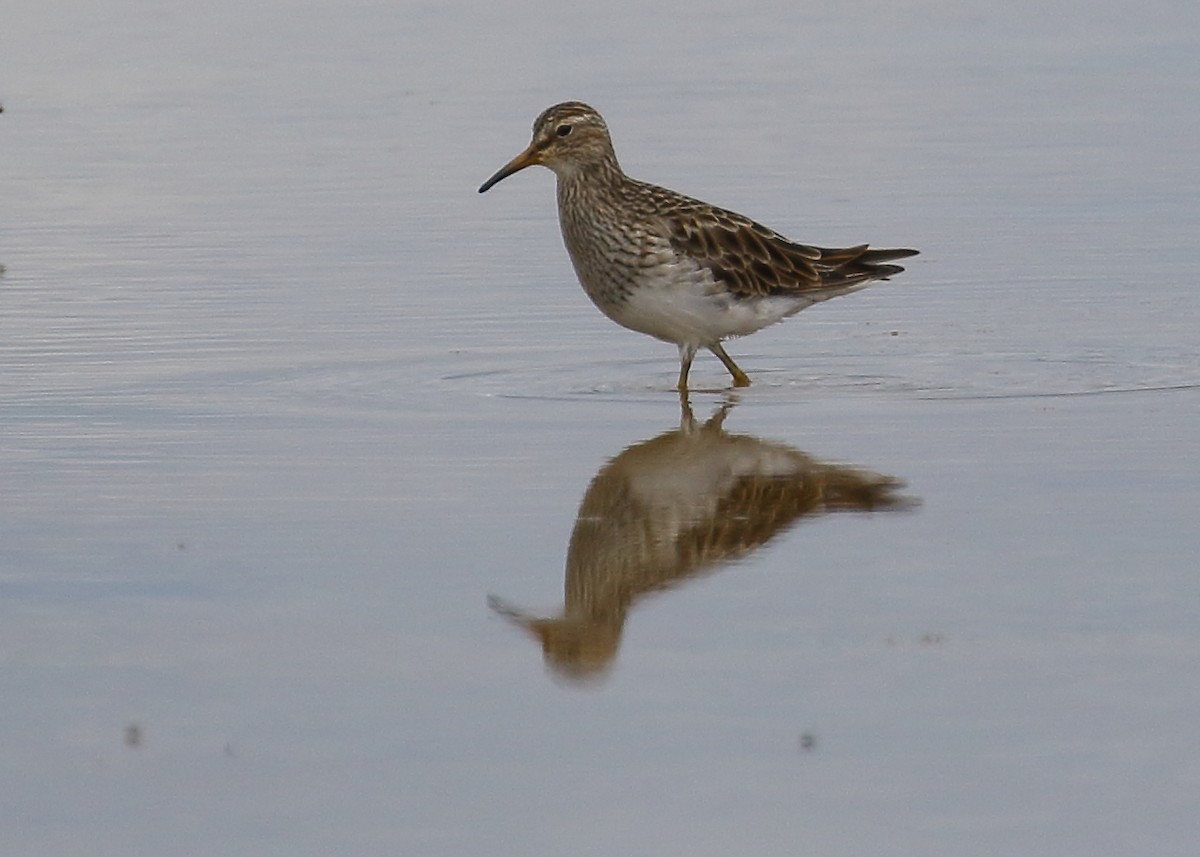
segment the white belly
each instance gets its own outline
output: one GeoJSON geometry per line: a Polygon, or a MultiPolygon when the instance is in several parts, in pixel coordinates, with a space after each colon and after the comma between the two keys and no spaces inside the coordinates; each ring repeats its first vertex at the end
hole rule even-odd
{"type": "Polygon", "coordinates": [[[712,272],[688,256],[679,254],[664,237],[630,225],[611,235],[588,222],[574,220],[571,207],[560,206],[560,218],[564,242],[585,292],[603,313],[621,326],[679,345],[702,346],[716,345],[725,338],[750,334],[795,313],[815,302],[807,296],[736,297],[714,280],[712,272]]]}
{"type": "Polygon", "coordinates": [[[601,310],[614,321],[628,328],[672,343],[699,346],[715,344],[729,337],[747,335],[795,313],[812,303],[810,299],[798,296],[738,298],[714,281],[711,272],[688,260],[677,260],[672,263],[641,270],[635,284],[617,300],[606,299],[583,282],[585,290],[601,310]]]}

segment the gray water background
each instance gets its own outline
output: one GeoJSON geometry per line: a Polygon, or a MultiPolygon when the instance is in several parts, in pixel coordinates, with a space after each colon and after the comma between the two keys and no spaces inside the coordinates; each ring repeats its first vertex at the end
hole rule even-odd
{"type": "Polygon", "coordinates": [[[0,36],[0,681],[0,849],[9,854],[69,855],[858,854],[1193,855],[1200,835],[1200,623],[1200,352],[1196,249],[1200,223],[1200,16],[1194,3],[1063,3],[491,4],[209,2],[199,5],[11,1],[0,36]],[[588,304],[560,247],[549,172],[528,170],[478,197],[477,185],[524,146],[540,109],[572,97],[603,110],[629,173],[744,212],[804,242],[920,247],[904,275],[730,346],[756,385],[730,401],[716,360],[698,359],[691,405],[700,421],[728,404],[725,431],[901,479],[919,507],[902,514],[840,514],[801,520],[761,548],[634,605],[605,678],[579,686],[546,669],[537,643],[487,606],[491,594],[547,617],[562,609],[564,563],[580,500],[606,461],[679,425],[674,348],[614,327],[588,304]]]}

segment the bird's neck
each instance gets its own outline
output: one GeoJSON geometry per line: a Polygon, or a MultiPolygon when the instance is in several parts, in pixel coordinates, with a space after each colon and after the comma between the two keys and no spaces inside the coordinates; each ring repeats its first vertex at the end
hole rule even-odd
{"type": "Polygon", "coordinates": [[[597,189],[618,187],[627,179],[614,155],[609,156],[601,159],[559,167],[555,169],[560,190],[569,189],[572,194],[583,188],[597,189]]]}

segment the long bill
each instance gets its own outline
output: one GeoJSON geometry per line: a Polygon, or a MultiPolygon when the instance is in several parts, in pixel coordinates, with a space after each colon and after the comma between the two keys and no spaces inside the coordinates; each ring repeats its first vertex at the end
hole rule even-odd
{"type": "Polygon", "coordinates": [[[540,151],[532,144],[500,169],[479,187],[478,192],[483,193],[505,178],[529,166],[540,163],[541,157],[540,151]]]}

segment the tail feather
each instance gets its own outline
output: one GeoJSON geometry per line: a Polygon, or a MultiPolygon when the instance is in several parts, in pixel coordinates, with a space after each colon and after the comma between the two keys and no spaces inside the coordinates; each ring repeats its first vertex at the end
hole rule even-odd
{"type": "Polygon", "coordinates": [[[902,248],[876,248],[874,249],[866,249],[859,258],[862,261],[870,264],[874,264],[887,261],[914,256],[919,254],[918,250],[902,248]]]}
{"type": "Polygon", "coordinates": [[[819,248],[821,255],[815,264],[820,272],[823,286],[844,286],[884,279],[903,272],[903,266],[883,263],[888,261],[917,255],[919,251],[905,248],[871,248],[865,244],[847,248],[819,248]]]}

